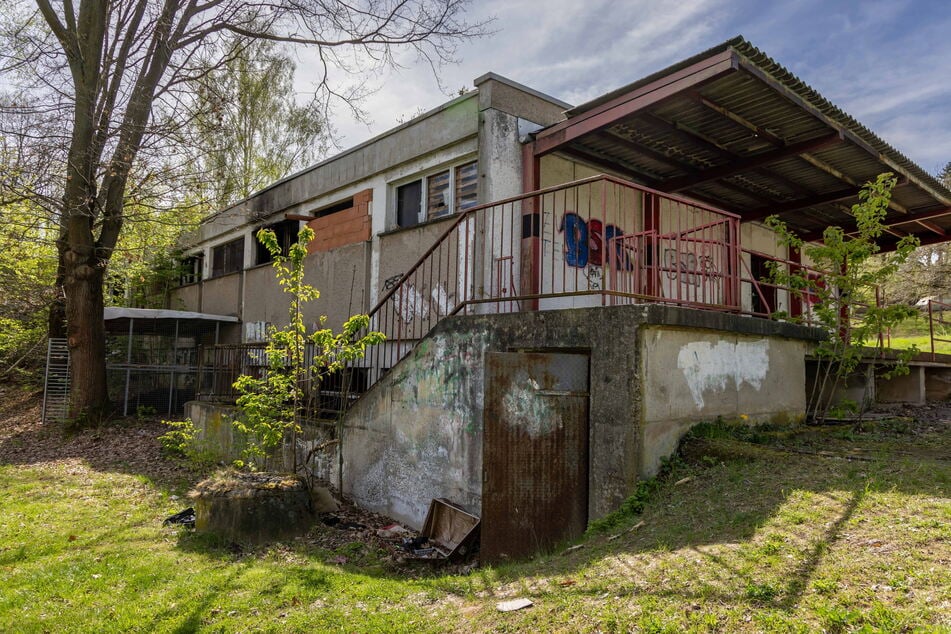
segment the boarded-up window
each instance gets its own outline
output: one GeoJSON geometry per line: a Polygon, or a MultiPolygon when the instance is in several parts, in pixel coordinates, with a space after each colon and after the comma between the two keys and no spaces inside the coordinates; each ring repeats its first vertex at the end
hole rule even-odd
{"type": "Polygon", "coordinates": [[[212,249],[212,277],[215,277],[239,271],[243,269],[244,249],[244,236],[230,242],[217,246],[212,249]]]}
{"type": "Polygon", "coordinates": [[[477,193],[478,179],[478,169],[477,162],[472,162],[455,168],[455,212],[464,211],[476,205],[478,201],[477,193]]]}
{"type": "Polygon", "coordinates": [[[446,215],[450,212],[450,171],[446,170],[432,175],[427,178],[427,219],[437,218],[446,215]]]}

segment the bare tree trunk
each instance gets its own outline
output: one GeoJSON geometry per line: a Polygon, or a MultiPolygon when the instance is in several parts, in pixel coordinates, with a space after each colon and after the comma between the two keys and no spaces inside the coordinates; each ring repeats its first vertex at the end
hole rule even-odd
{"type": "Polygon", "coordinates": [[[107,389],[105,362],[105,342],[103,284],[104,268],[86,260],[74,261],[78,255],[70,250],[67,254],[65,288],[68,342],[71,360],[70,418],[79,425],[97,423],[111,412],[107,389]]]}

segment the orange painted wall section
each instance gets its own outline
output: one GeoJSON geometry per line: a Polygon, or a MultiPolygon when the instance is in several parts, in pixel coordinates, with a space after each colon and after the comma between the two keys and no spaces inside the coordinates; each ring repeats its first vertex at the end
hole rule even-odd
{"type": "Polygon", "coordinates": [[[372,199],[373,189],[367,189],[354,195],[354,206],[350,208],[308,222],[308,226],[315,232],[315,238],[308,246],[308,253],[328,251],[338,247],[369,240],[371,235],[370,203],[372,199]]]}

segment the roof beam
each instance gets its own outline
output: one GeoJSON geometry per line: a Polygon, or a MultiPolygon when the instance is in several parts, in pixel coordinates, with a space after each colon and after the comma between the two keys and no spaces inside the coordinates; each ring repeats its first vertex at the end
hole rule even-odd
{"type": "Polygon", "coordinates": [[[774,214],[778,214],[813,206],[835,202],[851,198],[857,196],[860,190],[859,188],[848,188],[824,194],[816,195],[780,203],[752,210],[742,214],[744,221],[758,220],[774,214]]]}
{"type": "MultiPolygon", "coordinates": [[[[928,212],[915,213],[911,210],[907,216],[885,224],[887,228],[894,228],[902,225],[916,223],[942,217],[951,216],[951,207],[941,209],[928,212]]],[[[814,241],[822,238],[821,232],[813,232],[801,236],[804,241],[814,241]]],[[[854,222],[842,228],[848,233],[854,232],[857,228],[854,222]]],[[[932,242],[940,241],[939,239],[932,242]]]]}
{"type": "Polygon", "coordinates": [[[775,162],[791,156],[799,155],[810,151],[819,149],[840,141],[841,137],[837,132],[823,136],[793,144],[774,150],[739,159],[725,165],[705,170],[695,176],[671,178],[661,184],[663,190],[673,192],[683,190],[711,180],[718,180],[751,169],[775,162]]]}
{"type": "Polygon", "coordinates": [[[891,171],[909,180],[941,204],[951,207],[951,200],[948,196],[921,180],[890,158],[880,153],[866,141],[841,125],[812,104],[779,82],[762,69],[746,58],[739,57],[739,67],[744,71],[754,76],[783,97],[809,113],[830,127],[837,130],[848,140],[871,155],[877,160],[889,167],[891,171]]]}
{"type": "Polygon", "coordinates": [[[691,96],[701,104],[754,133],[758,137],[775,146],[782,146],[786,144],[785,140],[775,135],[767,130],[709,98],[704,96],[697,91],[692,91],[691,96]]]}
{"type": "Polygon", "coordinates": [[[595,136],[604,139],[608,142],[618,144],[633,152],[641,154],[653,160],[667,165],[674,168],[691,173],[697,173],[701,170],[693,165],[683,160],[675,158],[630,139],[625,138],[614,132],[608,130],[595,136]]]}
{"type": "MultiPolygon", "coordinates": [[[[736,159],[737,155],[725,146],[719,143],[714,139],[680,122],[669,122],[655,114],[650,112],[639,115],[640,117],[685,141],[697,145],[718,156],[732,161],[736,159]]],[[[815,192],[773,171],[763,168],[758,168],[757,171],[769,178],[781,183],[787,187],[803,196],[815,195],[815,192]]]]}
{"type": "Polygon", "coordinates": [[[588,149],[582,149],[574,146],[559,148],[558,152],[568,155],[602,169],[612,172],[625,174],[631,176],[647,186],[655,189],[658,182],[657,177],[640,168],[618,160],[615,158],[602,156],[588,149]]]}
{"type": "MultiPolygon", "coordinates": [[[[808,154],[800,155],[800,157],[818,169],[856,188],[862,188],[861,184],[855,180],[828,163],[808,154]]],[[[905,214],[909,213],[907,208],[890,199],[889,207],[900,213],[905,214]]]]}
{"type": "Polygon", "coordinates": [[[935,223],[927,220],[917,220],[916,223],[937,234],[941,236],[947,236],[946,230],[935,223]]]}
{"type": "Polygon", "coordinates": [[[536,156],[548,153],[573,140],[616,122],[637,112],[656,105],[691,88],[695,88],[737,70],[738,58],[734,51],[728,49],[671,74],[657,79],[582,113],[539,132],[534,143],[533,150],[536,156]]]}
{"type": "Polygon", "coordinates": [[[737,157],[734,153],[714,139],[705,135],[685,124],[678,122],[670,122],[651,112],[646,112],[638,115],[638,116],[659,127],[664,128],[669,132],[689,143],[697,145],[718,156],[732,160],[737,157]]]}

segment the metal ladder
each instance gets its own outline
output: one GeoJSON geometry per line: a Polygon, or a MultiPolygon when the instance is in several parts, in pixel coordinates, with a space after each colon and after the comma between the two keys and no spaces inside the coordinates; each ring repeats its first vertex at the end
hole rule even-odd
{"type": "Polygon", "coordinates": [[[46,371],[45,377],[44,394],[41,419],[43,423],[52,422],[63,422],[68,419],[69,411],[70,371],[70,355],[66,338],[49,338],[48,345],[46,371]]]}

